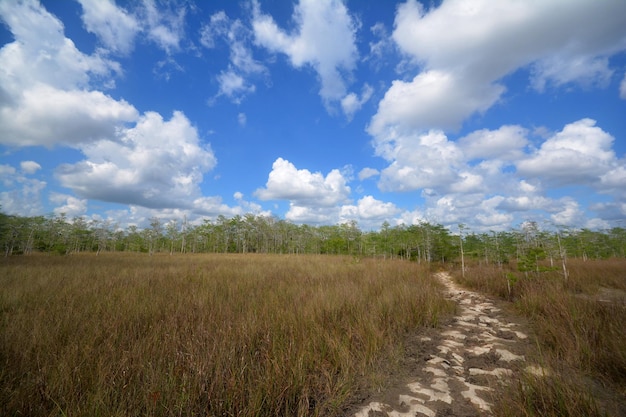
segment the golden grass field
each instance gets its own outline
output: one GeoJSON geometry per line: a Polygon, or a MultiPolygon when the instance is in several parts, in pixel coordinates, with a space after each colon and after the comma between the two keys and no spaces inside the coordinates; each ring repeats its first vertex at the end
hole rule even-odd
{"type": "MultiPolygon", "coordinates": [[[[443,298],[441,286],[429,271],[436,266],[406,261],[311,255],[154,255],[123,253],[61,255],[39,255],[4,257],[0,263],[0,415],[57,416],[344,416],[369,394],[385,388],[400,371],[409,343],[419,343],[418,334],[452,317],[456,306],[443,298]]],[[[626,410],[626,260],[598,261],[568,260],[568,281],[557,270],[526,275],[518,271],[514,262],[501,266],[469,263],[464,279],[459,271],[450,271],[461,284],[497,298],[529,327],[536,346],[533,359],[550,372],[542,378],[520,372],[509,385],[495,393],[495,416],[618,416],[626,410]]]]}
{"type": "Polygon", "coordinates": [[[522,376],[503,394],[499,394],[498,408],[494,414],[501,416],[626,416],[626,259],[588,260],[573,259],[568,261],[569,276],[567,282],[559,270],[525,276],[516,270],[516,265],[512,263],[500,268],[496,265],[474,265],[468,268],[463,279],[459,270],[454,272],[456,280],[466,286],[511,302],[513,312],[527,320],[536,337],[536,359],[548,372],[548,376],[540,377],[529,375],[522,376]],[[507,285],[507,276],[516,279],[509,292],[507,285]]]}
{"type": "Polygon", "coordinates": [[[454,306],[442,298],[440,288],[425,266],[405,261],[388,261],[331,256],[241,255],[155,255],[119,253],[63,256],[40,255],[7,257],[0,262],[0,414],[7,416],[173,416],[196,415],[219,416],[342,416],[360,394],[384,385],[401,360],[407,335],[436,324],[453,312],[454,306]]]}

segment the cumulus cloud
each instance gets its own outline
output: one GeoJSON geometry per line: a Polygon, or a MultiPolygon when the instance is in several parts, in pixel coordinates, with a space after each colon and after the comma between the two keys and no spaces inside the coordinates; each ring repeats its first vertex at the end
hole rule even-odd
{"type": "Polygon", "coordinates": [[[442,131],[431,131],[422,135],[402,136],[397,138],[394,142],[378,147],[377,153],[391,162],[389,166],[382,170],[379,185],[383,191],[412,191],[424,188],[446,188],[458,180],[458,171],[462,166],[463,156],[457,145],[448,139],[442,131]]]}
{"type": "Polygon", "coordinates": [[[117,6],[112,0],[78,0],[81,4],[83,11],[82,18],[86,29],[91,33],[95,34],[105,47],[111,51],[123,54],[127,54],[133,49],[135,37],[140,29],[139,23],[134,16],[122,8],[117,6]]]}
{"type": "Polygon", "coordinates": [[[24,91],[37,84],[45,84],[60,89],[88,88],[94,80],[110,80],[111,76],[121,72],[119,64],[100,55],[98,51],[91,55],[86,55],[79,51],[71,40],[65,37],[63,24],[54,16],[37,3],[27,1],[23,2],[0,2],[0,18],[5,21],[16,41],[4,45],[0,51],[0,87],[15,100],[24,91]]]}
{"type": "Polygon", "coordinates": [[[198,198],[193,201],[193,213],[214,218],[220,215],[231,217],[244,214],[242,207],[231,207],[225,204],[220,196],[204,196],[198,198]]]}
{"type": "MultiPolygon", "coordinates": [[[[478,130],[452,141],[445,134],[456,131],[472,116],[484,113],[502,100],[507,90],[507,76],[520,69],[528,69],[528,86],[540,92],[565,86],[606,87],[612,79],[611,56],[626,49],[626,35],[621,16],[626,14],[626,3],[585,1],[521,2],[505,0],[494,3],[481,0],[449,0],[429,8],[414,0],[408,0],[397,7],[392,39],[406,60],[396,69],[404,75],[391,83],[367,127],[376,154],[388,161],[388,166],[381,170],[378,185],[382,191],[421,191],[426,203],[424,212],[418,214],[449,224],[470,219],[485,227],[512,220],[514,213],[542,210],[550,213],[554,222],[576,222],[582,209],[566,201],[553,199],[547,196],[554,188],[575,184],[592,186],[594,190],[621,198],[617,185],[623,180],[622,161],[617,159],[612,149],[614,139],[587,118],[564,126],[562,132],[548,135],[537,143],[527,128],[515,125],[504,125],[499,128],[478,130]]],[[[375,28],[384,36],[384,26],[375,28]]],[[[378,46],[372,44],[372,56],[378,46]]]]}
{"type": "Polygon", "coordinates": [[[618,195],[626,201],[626,161],[622,160],[617,166],[600,176],[600,186],[601,191],[618,195]]]}
{"type": "Polygon", "coordinates": [[[332,224],[338,222],[339,207],[334,206],[332,207],[320,207],[302,206],[291,203],[289,209],[285,215],[285,218],[291,222],[303,224],[332,224]]]}
{"type": "MultiPolygon", "coordinates": [[[[588,186],[595,192],[609,194],[619,201],[626,198],[623,185],[626,181],[626,165],[623,160],[617,158],[613,149],[614,138],[589,119],[582,119],[566,125],[559,131],[544,138],[534,148],[537,138],[529,139],[529,130],[519,125],[505,125],[495,130],[483,129],[472,132],[456,141],[450,140],[443,131],[434,130],[421,134],[399,134],[386,141],[374,141],[377,154],[389,162],[388,166],[381,170],[378,186],[382,191],[422,192],[425,202],[424,216],[445,224],[472,223],[487,230],[500,224],[509,224],[516,214],[522,213],[526,216],[535,216],[541,212],[549,214],[552,223],[572,225],[581,224],[583,209],[566,199],[549,197],[553,190],[569,185],[588,186]]],[[[362,180],[377,171],[366,171],[358,175],[362,180]]]]}
{"type": "Polygon", "coordinates": [[[475,131],[458,140],[458,144],[463,153],[468,160],[477,159],[493,159],[501,161],[513,161],[521,158],[524,154],[524,149],[528,144],[527,136],[529,132],[525,128],[515,125],[505,125],[495,130],[483,129],[475,131]]]}
{"type": "Polygon", "coordinates": [[[482,0],[458,1],[445,1],[438,7],[427,10],[415,0],[409,0],[397,8],[393,38],[402,52],[421,68],[411,82],[395,80],[379,105],[379,111],[373,118],[368,131],[375,136],[385,135],[397,130],[438,128],[448,130],[455,129],[472,114],[484,112],[495,104],[506,90],[500,80],[517,69],[532,65],[531,84],[540,91],[549,83],[556,86],[576,82],[605,85],[612,74],[607,57],[626,48],[626,34],[621,16],[626,15],[626,3],[582,1],[573,4],[566,0],[546,2],[520,2],[509,0],[498,1],[496,5],[482,0]]]}
{"type": "Polygon", "coordinates": [[[355,93],[350,93],[345,96],[341,101],[341,105],[342,109],[348,120],[352,120],[355,113],[360,110],[365,103],[370,99],[373,93],[373,88],[367,84],[365,84],[362,90],[360,97],[355,93]]]}
{"type": "Polygon", "coordinates": [[[87,211],[87,199],[80,199],[73,196],[59,193],[50,193],[50,201],[57,206],[53,210],[54,214],[57,215],[65,214],[67,218],[82,217],[87,211]]]}
{"type": "Polygon", "coordinates": [[[24,161],[20,162],[20,168],[23,173],[31,175],[41,169],[41,165],[34,161],[24,161]]]}
{"type": "MultiPolygon", "coordinates": [[[[190,208],[196,203],[202,211],[219,210],[229,211],[227,207],[203,199],[200,190],[203,174],[215,167],[216,159],[209,146],[201,144],[197,131],[183,113],[175,112],[170,120],[164,121],[159,113],[149,112],[142,115],[130,104],[123,100],[116,100],[98,90],[94,82],[119,73],[119,65],[95,53],[89,56],[79,51],[71,40],[65,37],[62,23],[37,2],[0,2],[0,14],[15,37],[15,41],[7,44],[0,50],[0,89],[3,93],[0,115],[0,143],[11,146],[62,145],[74,147],[85,155],[85,159],[76,163],[60,165],[56,170],[56,176],[62,185],[74,191],[78,197],[55,196],[50,201],[61,206],[55,210],[80,214],[86,210],[86,198],[156,208],[190,208]]],[[[122,53],[129,51],[132,45],[133,27],[131,17],[111,3],[83,1],[83,17],[87,30],[94,32],[109,49],[122,53]]],[[[178,49],[185,11],[158,11],[152,1],[145,0],[142,5],[145,16],[144,22],[156,42],[169,52],[178,49]]],[[[13,181],[21,184],[23,190],[3,193],[2,201],[7,210],[28,198],[41,202],[40,193],[46,183],[18,176],[13,181]]],[[[41,167],[33,161],[25,161],[21,167],[23,173],[31,174],[41,167]]]]}
{"type": "Polygon", "coordinates": [[[61,165],[57,170],[56,175],[62,185],[71,189],[81,197],[105,201],[139,205],[153,208],[176,207],[190,207],[195,199],[200,197],[199,185],[203,179],[203,174],[215,167],[216,159],[210,147],[201,144],[196,130],[182,112],[175,112],[169,121],[164,121],[158,113],[148,112],[139,119],[136,126],[121,131],[115,140],[103,140],[80,147],[87,159],[74,164],[61,165]]]}
{"type": "Polygon", "coordinates": [[[595,121],[591,119],[583,119],[576,122],[568,124],[559,132],[544,142],[533,154],[517,163],[517,169],[520,175],[538,177],[547,182],[559,185],[578,184],[593,184],[598,182],[601,176],[607,173],[617,162],[616,156],[612,148],[614,138],[597,126],[595,121]]]}
{"type": "Polygon", "coordinates": [[[62,23],[35,2],[1,2],[0,15],[7,23],[16,40],[0,48],[0,90],[4,91],[3,105],[0,109],[0,143],[11,146],[54,145],[59,143],[69,145],[111,136],[120,125],[136,119],[137,113],[135,108],[123,100],[118,101],[101,92],[88,89],[95,80],[101,80],[119,72],[119,65],[97,54],[85,55],[77,49],[72,41],[64,36],[62,23]]]}
{"type": "Polygon", "coordinates": [[[503,86],[491,83],[471,83],[460,74],[438,70],[429,70],[416,75],[411,82],[399,80],[394,81],[379,104],[378,111],[374,116],[368,128],[368,132],[376,137],[384,137],[398,131],[405,132],[427,130],[431,128],[436,128],[444,130],[455,130],[459,128],[462,121],[475,112],[483,112],[493,105],[505,90],[503,86]]]}
{"type": "Polygon", "coordinates": [[[22,93],[21,97],[16,97],[14,105],[0,108],[0,143],[12,146],[28,146],[41,145],[50,147],[57,144],[75,146],[81,143],[112,137],[122,123],[133,121],[137,118],[137,110],[124,100],[118,101],[98,91],[70,90],[62,90],[43,84],[36,84],[22,93]]]}
{"type": "Polygon", "coordinates": [[[328,108],[346,96],[346,75],[354,69],[358,55],[355,42],[357,24],[351,16],[343,2],[339,0],[300,0],[294,11],[293,18],[296,27],[292,34],[280,28],[271,16],[261,12],[258,1],[253,1],[253,27],[256,43],[272,51],[287,55],[292,65],[297,68],[307,65],[313,67],[317,74],[321,85],[319,93],[324,103],[328,108]]]}
{"type": "Polygon", "coordinates": [[[313,173],[306,169],[298,169],[290,162],[279,157],[273,164],[265,187],[257,190],[254,194],[262,200],[288,200],[296,206],[323,207],[329,207],[346,202],[351,191],[342,173],[336,169],[331,170],[326,176],[319,172],[313,173]]]}
{"type": "Polygon", "coordinates": [[[578,202],[570,198],[564,198],[560,200],[561,206],[556,213],[552,214],[550,218],[555,225],[562,225],[567,226],[574,225],[585,224],[585,215],[578,202]]]}
{"type": "Polygon", "coordinates": [[[371,196],[366,196],[360,199],[359,199],[356,205],[344,205],[341,209],[341,218],[349,220],[366,221],[370,222],[375,221],[380,222],[391,219],[401,211],[393,203],[380,201],[371,196]]]}

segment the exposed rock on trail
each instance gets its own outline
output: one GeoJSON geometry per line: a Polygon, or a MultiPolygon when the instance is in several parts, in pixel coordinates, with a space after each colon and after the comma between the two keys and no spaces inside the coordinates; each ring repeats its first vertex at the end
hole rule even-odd
{"type": "Polygon", "coordinates": [[[447,273],[440,273],[436,276],[447,288],[447,296],[458,304],[457,314],[452,321],[444,327],[435,340],[424,337],[421,342],[432,343],[433,350],[429,351],[421,368],[410,383],[398,390],[386,394],[364,406],[354,414],[355,417],[382,416],[394,417],[425,416],[431,417],[448,415],[461,416],[489,415],[492,406],[489,396],[497,384],[505,382],[513,373],[513,368],[519,369],[520,363],[524,361],[523,351],[527,341],[527,335],[519,330],[519,325],[506,319],[502,311],[488,298],[475,292],[465,290],[456,285],[447,273]]]}

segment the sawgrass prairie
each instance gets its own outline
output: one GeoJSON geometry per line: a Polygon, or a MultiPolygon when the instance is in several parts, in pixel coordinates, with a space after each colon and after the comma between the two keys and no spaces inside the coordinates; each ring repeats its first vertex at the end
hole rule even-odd
{"type": "Polygon", "coordinates": [[[385,385],[401,363],[407,336],[434,326],[454,312],[454,305],[443,299],[438,282],[431,276],[427,265],[397,260],[389,261],[337,256],[257,255],[154,255],[119,253],[63,256],[45,255],[17,256],[2,259],[0,266],[0,409],[2,415],[116,416],[139,415],[276,416],[341,415],[366,393],[385,385]]]}

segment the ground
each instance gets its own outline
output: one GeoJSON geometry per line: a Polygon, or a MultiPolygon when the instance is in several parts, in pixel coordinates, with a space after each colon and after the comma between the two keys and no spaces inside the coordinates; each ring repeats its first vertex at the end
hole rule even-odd
{"type": "Polygon", "coordinates": [[[475,416],[489,415],[492,407],[491,395],[498,384],[505,384],[514,372],[530,372],[538,374],[544,372],[540,366],[527,362],[526,357],[529,341],[526,327],[497,306],[495,301],[477,293],[460,288],[447,273],[440,272],[436,276],[447,288],[447,296],[458,304],[455,317],[439,329],[417,337],[409,355],[410,359],[406,366],[412,368],[405,373],[411,377],[393,385],[385,392],[371,398],[354,413],[354,417],[475,416]]]}

